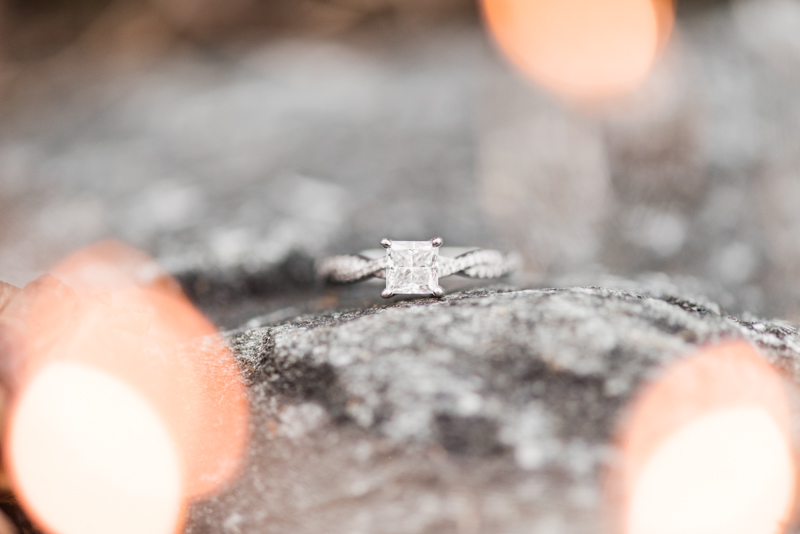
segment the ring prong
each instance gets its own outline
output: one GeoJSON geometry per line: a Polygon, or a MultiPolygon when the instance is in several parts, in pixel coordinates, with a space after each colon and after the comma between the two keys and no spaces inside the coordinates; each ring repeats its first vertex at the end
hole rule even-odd
{"type": "Polygon", "coordinates": [[[383,248],[387,249],[391,247],[392,243],[391,239],[385,238],[383,239],[382,239],[380,243],[383,248]]]}
{"type": "Polygon", "coordinates": [[[442,298],[445,294],[444,290],[441,286],[437,286],[437,287],[433,289],[432,293],[434,297],[438,298],[442,298]]]}
{"type": "Polygon", "coordinates": [[[392,291],[388,289],[384,289],[381,293],[381,296],[384,298],[389,298],[393,296],[394,295],[392,291]]]}
{"type": "Polygon", "coordinates": [[[437,237],[433,239],[432,238],[431,242],[434,247],[441,247],[443,243],[443,239],[441,237],[437,237]]]}

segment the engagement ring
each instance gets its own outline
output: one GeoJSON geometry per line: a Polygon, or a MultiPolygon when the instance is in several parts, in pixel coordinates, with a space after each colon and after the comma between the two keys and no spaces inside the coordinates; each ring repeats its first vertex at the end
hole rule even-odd
{"type": "Polygon", "coordinates": [[[365,250],[356,255],[345,255],[326,258],[317,263],[317,275],[320,280],[336,283],[351,283],[373,278],[385,278],[386,286],[381,294],[385,299],[395,295],[430,294],[439,298],[444,296],[444,289],[438,284],[438,279],[457,274],[473,278],[499,278],[515,271],[520,262],[516,255],[507,255],[495,250],[490,250],[473,247],[442,247],[443,240],[439,237],[426,241],[393,241],[385,238],[380,242],[385,251],[378,249],[365,250]]]}

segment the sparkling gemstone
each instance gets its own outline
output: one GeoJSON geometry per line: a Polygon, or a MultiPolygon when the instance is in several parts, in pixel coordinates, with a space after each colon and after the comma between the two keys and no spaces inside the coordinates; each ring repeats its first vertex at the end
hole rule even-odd
{"type": "Polygon", "coordinates": [[[429,241],[393,241],[391,245],[387,250],[386,289],[395,294],[432,294],[438,287],[439,249],[429,241]]]}

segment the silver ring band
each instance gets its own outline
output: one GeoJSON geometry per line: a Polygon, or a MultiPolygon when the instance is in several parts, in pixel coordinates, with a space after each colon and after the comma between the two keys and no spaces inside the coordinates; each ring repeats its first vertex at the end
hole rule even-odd
{"type": "Polygon", "coordinates": [[[439,297],[438,278],[457,275],[481,279],[498,278],[512,273],[520,266],[520,258],[515,254],[505,254],[495,250],[483,249],[472,247],[441,247],[441,239],[437,238],[426,242],[396,242],[386,239],[381,242],[386,250],[378,249],[365,250],[356,255],[343,255],[324,258],[317,263],[316,269],[318,280],[334,283],[352,283],[374,278],[387,279],[387,289],[382,295],[389,296],[396,294],[422,294],[429,293],[439,297]],[[432,282],[422,285],[419,290],[394,291],[394,284],[390,284],[390,279],[399,277],[398,271],[407,274],[414,269],[417,275],[432,277],[432,282]],[[396,252],[402,249],[405,254],[396,252]],[[395,252],[394,259],[391,252],[395,252]]]}

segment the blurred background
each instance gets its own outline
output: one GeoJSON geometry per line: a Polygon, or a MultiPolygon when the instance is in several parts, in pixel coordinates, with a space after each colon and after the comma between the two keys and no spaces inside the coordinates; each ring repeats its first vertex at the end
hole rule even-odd
{"type": "Polygon", "coordinates": [[[611,275],[636,279],[664,278],[705,291],[730,311],[800,321],[800,27],[799,0],[655,1],[613,0],[611,12],[580,14],[591,3],[568,0],[574,12],[536,12],[546,2],[447,0],[1,0],[0,5],[0,280],[23,286],[76,248],[106,238],[120,239],[152,254],[201,300],[206,294],[210,316],[228,327],[270,307],[263,303],[229,313],[218,311],[244,294],[274,301],[311,285],[310,264],[317,256],[374,247],[382,237],[424,240],[440,234],[448,245],[476,245],[519,250],[527,261],[523,285],[594,284],[611,275]]]}

